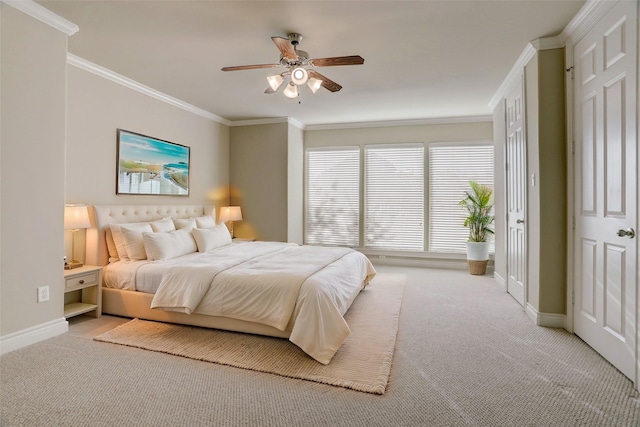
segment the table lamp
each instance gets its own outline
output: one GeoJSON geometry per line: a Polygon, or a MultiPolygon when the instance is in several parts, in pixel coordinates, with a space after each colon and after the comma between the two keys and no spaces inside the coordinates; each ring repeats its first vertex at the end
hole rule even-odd
{"type": "Polygon", "coordinates": [[[242,220],[242,215],[240,206],[227,206],[225,207],[221,207],[220,211],[219,220],[221,222],[228,223],[229,230],[232,238],[234,238],[233,227],[233,221],[237,221],[242,220]]]}
{"type": "Polygon", "coordinates": [[[70,205],[65,205],[64,220],[64,230],[71,230],[72,234],[72,246],[71,257],[73,259],[69,262],[65,262],[65,269],[71,269],[80,267],[84,264],[79,261],[75,260],[75,233],[79,230],[88,228],[91,226],[88,213],[87,206],[85,205],[76,205],[78,204],[70,205]]]}

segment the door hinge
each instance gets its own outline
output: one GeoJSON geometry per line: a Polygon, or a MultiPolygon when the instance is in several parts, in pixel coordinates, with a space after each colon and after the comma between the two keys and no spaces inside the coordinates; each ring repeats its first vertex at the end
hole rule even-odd
{"type": "Polygon", "coordinates": [[[566,71],[570,73],[570,76],[571,80],[574,80],[574,66],[569,66],[571,67],[566,68],[566,71]]]}
{"type": "Polygon", "coordinates": [[[509,169],[509,165],[506,161],[505,163],[505,170],[507,173],[509,169]]]}
{"type": "Polygon", "coordinates": [[[571,224],[572,230],[575,230],[575,217],[572,217],[571,224]]]}
{"type": "Polygon", "coordinates": [[[572,141],[571,144],[571,154],[574,155],[575,153],[575,141],[572,141]]]}
{"type": "Polygon", "coordinates": [[[571,302],[573,306],[575,303],[575,293],[573,290],[571,296],[571,302]]]}

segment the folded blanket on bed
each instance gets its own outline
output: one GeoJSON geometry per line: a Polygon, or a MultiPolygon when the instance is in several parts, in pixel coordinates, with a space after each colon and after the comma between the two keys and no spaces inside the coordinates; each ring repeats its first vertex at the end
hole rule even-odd
{"type": "Polygon", "coordinates": [[[183,266],[171,269],[164,277],[153,299],[151,307],[169,311],[177,311],[189,314],[193,312],[216,316],[223,316],[267,325],[285,331],[293,312],[300,287],[308,277],[353,251],[347,248],[329,248],[309,246],[285,245],[265,241],[260,249],[263,253],[252,252],[231,264],[223,262],[219,264],[183,266]]]}

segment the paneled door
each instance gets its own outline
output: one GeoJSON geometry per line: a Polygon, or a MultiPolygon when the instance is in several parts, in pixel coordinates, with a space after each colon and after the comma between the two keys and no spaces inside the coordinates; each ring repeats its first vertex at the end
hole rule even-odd
{"type": "Polygon", "coordinates": [[[508,94],[506,98],[506,157],[507,161],[506,182],[507,195],[506,199],[507,211],[507,290],[517,302],[524,306],[525,302],[526,258],[526,229],[525,225],[526,181],[526,151],[524,105],[524,101],[522,80],[520,79],[508,94]]]}
{"type": "Polygon", "coordinates": [[[620,1],[573,47],[574,68],[574,131],[575,135],[574,174],[575,193],[574,212],[575,228],[573,245],[574,269],[574,332],[627,376],[635,381],[636,337],[637,247],[637,150],[636,119],[637,1],[620,1]]]}

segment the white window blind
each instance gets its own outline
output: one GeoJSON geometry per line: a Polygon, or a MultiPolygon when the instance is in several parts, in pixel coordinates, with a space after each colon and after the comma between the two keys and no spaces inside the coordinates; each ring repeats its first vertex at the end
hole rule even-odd
{"type": "MultiPolygon", "coordinates": [[[[433,143],[429,145],[429,251],[438,252],[466,252],[466,243],[468,239],[469,231],[463,224],[468,212],[457,203],[465,197],[465,191],[469,189],[469,180],[494,187],[494,151],[492,145],[468,144],[433,143]]],[[[494,253],[494,241],[491,237],[490,251],[494,253]]]]}
{"type": "Polygon", "coordinates": [[[424,251],[424,144],[404,144],[395,146],[383,145],[365,145],[365,208],[365,247],[379,249],[424,251]]]}
{"type": "Polygon", "coordinates": [[[359,217],[360,151],[359,147],[345,147],[328,149],[306,149],[306,216],[305,243],[317,245],[359,247],[359,217]]]}

